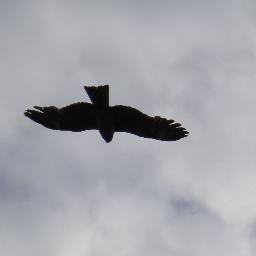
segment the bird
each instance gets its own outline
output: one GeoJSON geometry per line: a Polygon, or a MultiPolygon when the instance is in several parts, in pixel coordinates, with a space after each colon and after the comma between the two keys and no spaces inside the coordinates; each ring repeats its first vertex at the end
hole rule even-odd
{"type": "Polygon", "coordinates": [[[136,135],[140,137],[148,138],[163,141],[175,141],[188,136],[189,132],[179,123],[175,122],[173,119],[169,119],[158,116],[153,117],[146,114],[133,107],[121,105],[109,106],[109,85],[102,85],[98,86],[83,86],[88,95],[92,103],[84,102],[77,102],[61,108],[54,106],[44,106],[46,107],[35,106],[31,109],[25,110],[24,115],[35,122],[40,124],[47,128],[55,130],[78,132],[89,130],[98,130],[105,141],[107,143],[111,142],[115,132],[124,132],[136,135]]]}

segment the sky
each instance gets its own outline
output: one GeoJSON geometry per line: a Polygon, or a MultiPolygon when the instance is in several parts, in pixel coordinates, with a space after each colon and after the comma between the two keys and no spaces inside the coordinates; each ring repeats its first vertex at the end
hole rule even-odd
{"type": "Polygon", "coordinates": [[[0,90],[0,131],[0,254],[8,256],[72,256],[99,256],[103,255],[122,256],[149,256],[153,255],[170,256],[253,256],[256,252],[256,170],[254,129],[256,125],[255,111],[256,75],[256,1],[242,0],[222,0],[96,1],[64,1],[0,0],[0,7],[0,90]],[[79,101],[90,101],[82,86],[110,84],[110,103],[133,106],[148,114],[172,118],[184,125],[190,132],[188,137],[175,142],[165,142],[141,138],[127,134],[115,134],[112,143],[106,144],[97,131],[77,133],[48,130],[24,117],[24,110],[36,105],[61,107],[79,101]]]}

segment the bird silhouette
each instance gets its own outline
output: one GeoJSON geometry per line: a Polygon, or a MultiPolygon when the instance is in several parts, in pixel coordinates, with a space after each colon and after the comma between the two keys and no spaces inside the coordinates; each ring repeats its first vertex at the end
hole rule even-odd
{"type": "Polygon", "coordinates": [[[53,106],[39,107],[41,106],[34,106],[34,109],[29,109],[24,112],[24,115],[34,121],[50,129],[56,130],[78,132],[89,130],[99,130],[100,133],[103,139],[108,143],[112,140],[115,132],[127,132],[141,137],[154,139],[164,141],[175,141],[187,136],[190,133],[178,123],[171,119],[163,118],[159,116],[151,117],[132,107],[120,105],[109,106],[109,85],[104,85],[102,86],[86,86],[84,87],[92,103],[82,102],[74,103],[70,105],[60,108],[53,106]]]}

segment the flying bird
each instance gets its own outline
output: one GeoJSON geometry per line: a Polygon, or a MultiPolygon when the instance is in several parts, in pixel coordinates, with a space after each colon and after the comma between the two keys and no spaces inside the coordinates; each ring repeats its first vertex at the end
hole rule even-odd
{"type": "Polygon", "coordinates": [[[34,121],[50,129],[56,130],[78,132],[89,130],[99,130],[100,133],[103,139],[108,143],[112,140],[115,132],[127,132],[142,137],[165,141],[175,141],[187,136],[189,132],[178,123],[171,119],[163,118],[159,116],[151,117],[132,107],[120,105],[109,106],[109,85],[104,85],[102,86],[85,86],[84,88],[88,95],[92,103],[82,102],[74,103],[70,105],[60,108],[53,106],[48,106],[44,107],[34,106],[34,109],[29,109],[24,112],[24,115],[34,121]]]}

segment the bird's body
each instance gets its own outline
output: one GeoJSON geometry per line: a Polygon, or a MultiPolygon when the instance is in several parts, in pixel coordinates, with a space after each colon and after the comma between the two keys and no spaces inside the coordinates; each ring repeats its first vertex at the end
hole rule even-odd
{"type": "Polygon", "coordinates": [[[187,136],[188,132],[178,123],[174,123],[174,120],[170,120],[156,116],[157,117],[151,117],[132,107],[120,105],[113,106],[109,106],[109,89],[108,84],[104,86],[94,87],[95,86],[85,87],[85,89],[93,103],[82,102],[74,103],[62,108],[58,108],[54,106],[44,107],[35,106],[35,110],[26,110],[25,115],[34,121],[50,129],[68,131],[78,132],[86,130],[98,130],[103,138],[107,143],[111,141],[115,132],[126,132],[134,134],[141,137],[150,138],[166,141],[174,141],[187,136]]]}
{"type": "Polygon", "coordinates": [[[97,126],[101,135],[103,138],[107,143],[111,141],[115,132],[114,123],[112,112],[110,107],[109,106],[109,86],[100,86],[98,87],[92,86],[88,87],[84,87],[93,105],[97,126]]]}

